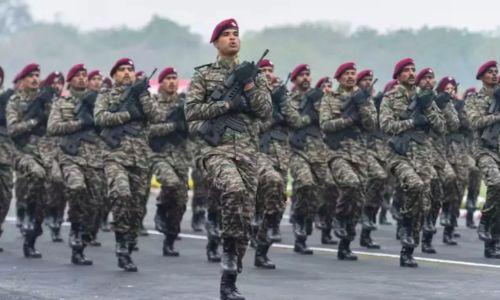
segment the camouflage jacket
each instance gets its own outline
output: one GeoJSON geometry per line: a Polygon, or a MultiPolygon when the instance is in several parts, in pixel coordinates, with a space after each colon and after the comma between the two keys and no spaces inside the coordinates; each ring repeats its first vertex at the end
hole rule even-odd
{"type": "Polygon", "coordinates": [[[493,89],[483,87],[475,94],[471,94],[467,99],[465,106],[466,114],[472,128],[474,129],[476,138],[476,148],[473,154],[476,158],[484,154],[490,155],[500,162],[500,158],[498,157],[499,149],[500,148],[494,149],[487,147],[481,142],[480,138],[484,129],[489,126],[500,121],[500,114],[490,114],[489,109],[493,101],[495,101],[493,97],[493,89]]]}
{"type": "Polygon", "coordinates": [[[443,109],[440,110],[441,113],[445,122],[445,131],[441,134],[431,129],[431,134],[433,138],[432,140],[434,149],[437,153],[436,159],[440,160],[443,159],[447,159],[446,152],[446,136],[450,133],[455,132],[459,129],[460,123],[457,112],[452,101],[449,101],[443,109]]]}
{"type": "Polygon", "coordinates": [[[359,116],[359,123],[354,123],[352,119],[345,115],[344,107],[346,102],[351,100],[351,94],[359,88],[355,87],[351,93],[340,87],[334,92],[329,93],[322,98],[320,109],[320,123],[321,129],[325,135],[326,143],[330,140],[337,145],[329,147],[332,158],[339,157],[356,162],[361,162],[365,161],[366,149],[366,133],[372,132],[376,127],[376,109],[371,99],[357,109],[353,104],[352,108],[359,116]]]}
{"type": "MultiPolygon", "coordinates": [[[[220,88],[238,63],[237,58],[233,60],[228,59],[218,58],[216,62],[196,68],[188,91],[185,112],[191,133],[198,135],[198,130],[204,122],[229,113],[227,109],[222,101],[211,101],[210,96],[216,89],[220,88]]],[[[202,139],[202,155],[207,153],[236,154],[240,151],[248,151],[253,152],[258,151],[258,141],[260,126],[259,121],[264,121],[271,117],[272,110],[270,94],[267,86],[267,82],[263,75],[259,74],[255,81],[255,87],[245,93],[251,113],[235,113],[232,115],[243,121],[246,129],[240,132],[227,128],[224,132],[221,138],[220,144],[215,147],[211,146],[202,139]]]]}
{"type": "MultiPolygon", "coordinates": [[[[407,117],[407,108],[411,102],[411,98],[415,93],[415,88],[409,90],[402,85],[399,85],[384,95],[381,105],[380,114],[380,124],[383,131],[390,136],[398,135],[410,130],[421,134],[424,138],[423,143],[419,143],[413,140],[410,141],[408,153],[406,157],[410,159],[430,159],[432,155],[430,150],[432,146],[432,139],[426,131],[415,127],[413,119],[407,117]]],[[[445,121],[436,104],[432,103],[430,107],[423,112],[429,121],[431,129],[440,134],[445,133],[445,121]]],[[[396,153],[392,148],[388,156],[391,165],[401,159],[405,159],[405,157],[396,153]]]]}
{"type": "MultiPolygon", "coordinates": [[[[12,163],[12,156],[13,146],[12,142],[8,136],[7,133],[6,124],[6,120],[4,119],[5,120],[1,120],[0,127],[0,164],[5,165],[11,165],[12,163]]],[[[6,110],[6,102],[5,105],[0,106],[1,113],[4,117],[5,116],[6,110]]],[[[5,91],[1,86],[0,89],[0,94],[3,94],[5,91]]]]}
{"type": "Polygon", "coordinates": [[[89,139],[87,140],[80,140],[80,146],[76,155],[72,155],[59,151],[59,156],[61,163],[68,161],[83,166],[88,166],[96,168],[103,168],[103,163],[102,158],[103,154],[104,144],[97,134],[95,128],[82,129],[82,123],[77,117],[76,113],[81,99],[84,95],[86,91],[79,91],[71,90],[71,95],[67,97],[61,97],[54,102],[48,119],[47,132],[51,135],[60,137],[60,141],[75,133],[85,131],[89,139]]]}
{"type": "Polygon", "coordinates": [[[130,114],[126,111],[115,111],[115,108],[121,106],[120,97],[125,90],[126,86],[113,86],[113,88],[99,93],[95,104],[94,113],[94,120],[97,125],[104,129],[120,125],[127,124],[137,130],[140,133],[136,136],[126,134],[122,137],[121,142],[119,147],[112,149],[106,146],[104,153],[104,161],[108,160],[112,160],[126,166],[136,166],[142,168],[146,168],[149,166],[148,159],[150,152],[147,139],[147,125],[148,121],[152,123],[158,122],[161,118],[155,102],[148,92],[143,94],[138,100],[145,114],[145,120],[141,121],[130,121],[130,114]]]}

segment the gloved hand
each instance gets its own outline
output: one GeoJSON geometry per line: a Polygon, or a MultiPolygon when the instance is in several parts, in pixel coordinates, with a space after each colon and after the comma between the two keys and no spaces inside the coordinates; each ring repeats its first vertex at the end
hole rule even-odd
{"type": "Polygon", "coordinates": [[[423,109],[425,109],[431,106],[435,96],[433,91],[431,90],[423,90],[416,95],[418,105],[423,109]]]}
{"type": "Polygon", "coordinates": [[[236,97],[232,100],[234,101],[228,101],[226,102],[229,108],[229,111],[233,112],[237,112],[248,111],[249,109],[249,107],[246,100],[247,99],[242,96],[238,97],[236,97]]]}
{"type": "Polygon", "coordinates": [[[92,126],[94,123],[94,121],[92,115],[88,112],[82,112],[77,115],[77,118],[81,121],[82,125],[84,128],[92,126]]]}
{"type": "Polygon", "coordinates": [[[422,114],[416,114],[412,116],[415,127],[422,127],[427,125],[428,123],[428,121],[426,117],[422,114]]]}
{"type": "Polygon", "coordinates": [[[282,85],[272,91],[271,96],[273,102],[276,103],[280,103],[284,101],[286,96],[288,92],[285,85],[282,85]]]}
{"type": "Polygon", "coordinates": [[[259,69],[255,64],[254,62],[249,62],[245,61],[235,67],[234,73],[236,80],[242,84],[243,85],[245,85],[252,82],[257,73],[258,73],[259,69]]]}
{"type": "Polygon", "coordinates": [[[131,120],[138,120],[143,119],[143,114],[137,105],[134,105],[132,102],[132,104],[127,106],[127,110],[129,113],[131,117],[131,120]]]}
{"type": "Polygon", "coordinates": [[[351,95],[352,100],[357,107],[361,106],[367,103],[370,96],[370,90],[358,89],[351,95]]]}
{"type": "Polygon", "coordinates": [[[449,93],[445,92],[442,92],[437,95],[436,100],[435,100],[437,105],[440,109],[444,109],[446,107],[447,103],[449,103],[451,99],[451,95],[449,93]]]}

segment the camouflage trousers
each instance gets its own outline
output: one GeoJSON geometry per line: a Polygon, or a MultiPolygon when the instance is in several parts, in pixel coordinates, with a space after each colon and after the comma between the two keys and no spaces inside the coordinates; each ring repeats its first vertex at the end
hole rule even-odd
{"type": "Polygon", "coordinates": [[[192,170],[191,176],[193,181],[194,186],[193,191],[193,195],[191,205],[193,213],[203,210],[207,207],[208,203],[207,204],[208,199],[207,199],[209,191],[203,179],[201,170],[195,167],[192,170]]]}
{"type": "Polygon", "coordinates": [[[19,153],[16,157],[14,163],[14,167],[25,189],[22,194],[23,200],[25,203],[26,215],[23,226],[26,231],[33,231],[37,235],[41,235],[43,232],[41,225],[43,221],[46,204],[46,198],[47,196],[45,182],[46,184],[47,173],[40,158],[30,154],[19,153]]]}
{"type": "Polygon", "coordinates": [[[273,162],[268,158],[267,154],[261,153],[257,153],[258,182],[256,200],[255,214],[258,226],[256,237],[257,243],[265,245],[270,244],[267,234],[269,228],[273,225],[272,222],[279,222],[286,206],[286,196],[285,191],[287,175],[285,171],[280,173],[273,165],[273,162]]]}
{"type": "Polygon", "coordinates": [[[26,178],[22,176],[19,172],[15,171],[14,170],[15,175],[14,186],[14,190],[16,201],[16,213],[18,217],[19,218],[23,218],[26,210],[27,201],[27,197],[26,193],[27,189],[27,183],[28,185],[26,178]]]}
{"type": "MultiPolygon", "coordinates": [[[[46,218],[49,217],[55,219],[52,221],[62,224],[68,196],[66,193],[65,184],[60,164],[54,157],[49,166],[46,164],[45,166],[48,171],[48,177],[45,184],[46,184],[47,194],[48,192],[46,207],[46,218]]],[[[49,221],[49,227],[51,224],[49,221]]]]}
{"type": "Polygon", "coordinates": [[[188,168],[184,161],[180,160],[174,160],[170,158],[154,158],[152,164],[152,171],[161,185],[161,190],[157,199],[157,203],[164,206],[166,225],[166,234],[171,235],[178,235],[180,231],[180,225],[184,214],[186,210],[186,205],[188,197],[187,193],[188,191],[188,168]]]}
{"type": "Polygon", "coordinates": [[[445,210],[451,210],[451,207],[456,203],[459,196],[459,191],[457,183],[457,174],[445,155],[438,152],[439,151],[434,151],[433,155],[435,156],[434,167],[438,176],[432,182],[432,187],[431,208],[430,213],[432,218],[436,219],[442,205],[445,210]]]}
{"type": "Polygon", "coordinates": [[[8,212],[10,205],[12,197],[13,177],[11,166],[9,165],[0,164],[0,237],[3,231],[2,228],[3,221],[4,222],[8,212]]]}
{"type": "Polygon", "coordinates": [[[73,225],[78,227],[87,242],[92,234],[99,219],[99,213],[102,207],[102,195],[104,174],[103,170],[86,166],[84,167],[74,163],[68,162],[61,165],[64,180],[69,198],[69,202],[68,219],[73,225]]]}
{"type": "Polygon", "coordinates": [[[223,240],[234,240],[239,259],[242,259],[246,251],[250,235],[251,227],[251,221],[254,213],[257,182],[256,153],[247,149],[237,149],[226,151],[220,151],[217,149],[201,156],[198,160],[197,165],[202,170],[211,192],[216,192],[220,214],[221,236],[223,240]]]}
{"type": "Polygon", "coordinates": [[[138,231],[140,230],[141,219],[144,213],[143,200],[149,186],[148,179],[149,170],[145,167],[131,166],[126,166],[113,160],[105,161],[104,171],[107,179],[107,186],[108,196],[111,202],[111,209],[113,216],[112,228],[116,232],[124,234],[129,244],[137,244],[138,231]]]}
{"type": "Polygon", "coordinates": [[[431,182],[437,178],[437,174],[432,163],[429,159],[429,152],[410,151],[406,156],[402,156],[391,154],[391,171],[396,180],[396,188],[398,192],[399,209],[403,218],[410,220],[414,240],[418,243],[420,239],[420,232],[422,225],[422,220],[424,215],[429,213],[431,206],[431,182]]]}
{"type": "Polygon", "coordinates": [[[466,184],[467,192],[467,198],[466,209],[473,211],[476,209],[476,201],[478,196],[479,196],[482,177],[481,172],[477,166],[475,160],[468,154],[468,180],[466,184]]]}
{"type": "Polygon", "coordinates": [[[500,209],[498,209],[500,205],[500,159],[496,153],[486,152],[488,153],[483,152],[477,156],[476,162],[478,167],[481,171],[486,188],[487,186],[486,199],[481,212],[484,218],[489,220],[490,227],[493,235],[497,235],[500,234],[500,209]]]}
{"type": "Polygon", "coordinates": [[[450,204],[450,211],[454,216],[453,220],[456,221],[460,215],[460,207],[464,197],[466,187],[469,181],[469,176],[470,164],[469,157],[466,153],[462,153],[458,155],[456,155],[450,161],[453,169],[456,175],[456,193],[450,204]]]}
{"type": "Polygon", "coordinates": [[[366,197],[363,209],[363,214],[373,222],[376,223],[376,217],[378,211],[385,201],[390,202],[389,187],[388,185],[389,177],[387,173],[385,164],[375,156],[369,153],[366,157],[367,178],[366,179],[366,197]]]}

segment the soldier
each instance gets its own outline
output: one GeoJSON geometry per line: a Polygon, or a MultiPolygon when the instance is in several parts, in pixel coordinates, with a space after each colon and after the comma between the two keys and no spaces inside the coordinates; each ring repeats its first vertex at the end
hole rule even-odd
{"type": "MultiPolygon", "coordinates": [[[[352,62],[348,62],[339,66],[334,75],[335,79],[340,83],[336,91],[325,95],[321,103],[320,114],[320,124],[325,137],[325,142],[330,148],[329,166],[340,195],[335,208],[334,232],[340,239],[338,254],[338,260],[358,260],[350,249],[350,244],[355,236],[355,227],[360,217],[366,197],[366,186],[368,181],[373,178],[381,184],[384,179],[385,173],[374,157],[369,154],[363,141],[366,133],[375,129],[376,125],[376,111],[373,103],[370,99],[372,91],[370,86],[365,89],[357,88],[356,83],[356,65],[352,62]]],[[[363,228],[362,245],[371,241],[368,230],[364,224],[363,228]]],[[[372,211],[369,216],[374,216],[372,211]]]]}
{"type": "MultiPolygon", "coordinates": [[[[383,203],[385,195],[387,191],[388,179],[385,162],[385,157],[387,154],[384,136],[380,129],[378,121],[378,114],[380,110],[380,106],[381,96],[372,100],[375,108],[374,112],[375,128],[366,134],[366,138],[368,142],[365,144],[370,162],[367,166],[368,177],[366,183],[366,197],[362,212],[361,219],[362,229],[360,237],[360,245],[372,249],[380,249],[380,245],[374,242],[371,236],[371,231],[376,230],[376,220],[377,214],[383,203]]],[[[356,84],[358,88],[367,91],[373,94],[373,70],[366,69],[358,73],[356,77],[356,84]]]]}
{"type": "Polygon", "coordinates": [[[465,103],[467,116],[471,125],[474,129],[478,139],[476,148],[474,154],[477,165],[484,177],[484,181],[487,188],[486,199],[481,212],[481,217],[477,231],[480,240],[484,241],[484,256],[487,258],[494,258],[499,259],[500,255],[495,246],[499,236],[499,219],[498,208],[500,196],[500,180],[498,138],[498,131],[494,132],[500,121],[500,116],[496,112],[500,98],[500,89],[498,89],[498,73],[497,62],[492,60],[485,63],[479,67],[476,75],[476,79],[481,80],[483,87],[475,94],[471,94],[465,103]],[[487,134],[492,131],[492,138],[487,134]],[[490,111],[490,107],[496,108],[490,111]]]}
{"type": "Polygon", "coordinates": [[[172,67],[167,67],[158,76],[159,90],[155,98],[162,116],[161,122],[150,125],[149,134],[149,145],[153,151],[151,162],[152,174],[154,174],[161,185],[161,190],[157,200],[157,209],[155,219],[155,227],[165,235],[163,246],[163,256],[179,256],[179,252],[174,249],[174,243],[180,231],[180,224],[186,208],[187,198],[188,165],[182,154],[186,150],[187,132],[187,126],[184,114],[184,94],[178,94],[178,80],[177,71],[172,67]]]}
{"type": "MultiPolygon", "coordinates": [[[[192,171],[191,176],[193,183],[193,193],[191,205],[192,213],[191,224],[191,228],[196,232],[201,232],[203,227],[206,223],[206,216],[207,198],[208,190],[203,181],[202,175],[200,171],[196,167],[194,160],[191,164],[192,171]]],[[[191,148],[191,154],[194,155],[198,152],[198,145],[193,139],[188,141],[189,148],[191,148]]]]}
{"type": "MultiPolygon", "coordinates": [[[[13,178],[12,167],[12,143],[7,135],[6,122],[6,108],[7,102],[14,92],[11,88],[5,91],[3,90],[4,77],[4,72],[2,67],[0,67],[0,149],[1,147],[0,154],[0,238],[3,232],[2,226],[9,209],[12,197],[13,178]]],[[[3,248],[0,246],[0,252],[3,252],[3,248]]]]}
{"type": "Polygon", "coordinates": [[[286,207],[286,198],[285,191],[287,179],[288,165],[288,131],[287,124],[282,109],[286,103],[287,92],[286,87],[274,74],[274,64],[269,60],[265,59],[260,62],[258,67],[265,76],[268,84],[271,88],[271,96],[273,107],[272,119],[262,123],[259,146],[260,152],[258,155],[258,185],[257,190],[255,219],[257,220],[256,241],[256,248],[254,264],[257,267],[267,269],[275,269],[275,265],[267,256],[268,251],[273,242],[273,233],[277,228],[279,233],[279,223],[286,207]]]}
{"type": "Polygon", "coordinates": [[[187,120],[192,128],[190,132],[198,131],[205,142],[197,162],[210,186],[218,191],[221,210],[222,237],[223,249],[221,286],[220,287],[221,299],[244,299],[236,287],[237,274],[242,271],[242,259],[247,248],[257,186],[257,171],[256,167],[258,146],[256,140],[259,128],[258,120],[264,121],[271,117],[272,109],[270,95],[265,78],[258,74],[258,67],[254,63],[244,62],[238,65],[238,55],[240,44],[238,25],[234,19],[227,19],[218,24],[214,30],[210,41],[218,51],[217,61],[197,68],[190,85],[185,108],[187,120]],[[230,74],[234,80],[231,85],[237,93],[236,97],[227,99],[227,91],[223,84],[230,74]],[[213,130],[226,122],[231,124],[221,132],[213,130]]]}
{"type": "Polygon", "coordinates": [[[104,152],[104,169],[107,180],[107,192],[112,204],[113,222],[112,226],[115,233],[116,245],[116,254],[118,258],[118,266],[128,272],[136,272],[137,268],[131,257],[131,253],[137,244],[137,238],[143,212],[141,202],[149,187],[148,178],[148,156],[150,151],[147,141],[145,122],[159,119],[155,103],[147,90],[148,84],[147,80],[136,81],[134,62],[127,58],[122,58],[115,63],[110,72],[110,76],[114,79],[115,83],[111,89],[99,93],[96,102],[94,112],[94,118],[96,125],[102,128],[101,135],[107,146],[104,152]]]}
{"type": "Polygon", "coordinates": [[[43,232],[41,224],[43,220],[47,193],[44,185],[47,175],[39,147],[46,130],[46,122],[48,113],[50,109],[49,104],[55,92],[49,88],[39,94],[40,78],[40,68],[38,64],[33,63],[26,66],[19,72],[14,80],[20,84],[19,88],[9,100],[6,108],[7,128],[7,133],[13,140],[16,147],[14,162],[14,168],[26,181],[26,217],[23,225],[25,234],[23,246],[23,253],[26,258],[41,258],[41,254],[35,247],[36,240],[43,232]]]}
{"type": "Polygon", "coordinates": [[[398,79],[398,84],[384,96],[381,104],[380,121],[381,127],[385,133],[392,136],[389,142],[390,150],[387,160],[388,166],[397,181],[398,189],[401,194],[401,205],[399,211],[401,215],[402,230],[401,237],[402,248],[400,258],[400,267],[417,267],[418,265],[413,257],[414,248],[418,245],[422,219],[424,214],[428,213],[430,209],[431,193],[431,181],[438,176],[433,167],[431,147],[431,138],[426,131],[429,127],[440,133],[444,132],[444,120],[433,100],[435,95],[430,91],[426,90],[416,93],[415,82],[415,65],[412,59],[406,58],[396,64],[393,74],[393,79],[398,79]],[[417,105],[415,109],[410,109],[411,113],[407,110],[412,102],[417,105]]]}
{"type": "MultiPolygon", "coordinates": [[[[58,146],[58,138],[56,137],[45,136],[40,143],[40,149],[45,169],[48,171],[48,177],[46,180],[47,196],[45,224],[50,228],[51,237],[53,242],[62,242],[63,240],[60,235],[61,225],[63,222],[67,199],[66,198],[64,182],[58,158],[59,147],[58,146]]],[[[53,100],[57,99],[63,92],[65,80],[64,79],[64,75],[60,72],[56,71],[50,73],[41,83],[42,88],[52,87],[57,92],[53,100]]]]}
{"type": "Polygon", "coordinates": [[[98,194],[102,189],[103,182],[101,178],[104,178],[102,155],[102,142],[97,135],[93,120],[93,107],[97,95],[96,91],[87,92],[87,70],[83,64],[77,64],[70,69],[67,75],[67,79],[70,95],[66,97],[61,97],[53,104],[48,121],[48,134],[60,137],[60,150],[59,159],[69,198],[69,206],[68,217],[71,224],[69,245],[72,249],[71,262],[76,265],[92,265],[92,261],[85,256],[84,250],[91,241],[95,224],[99,209],[98,194]]]}

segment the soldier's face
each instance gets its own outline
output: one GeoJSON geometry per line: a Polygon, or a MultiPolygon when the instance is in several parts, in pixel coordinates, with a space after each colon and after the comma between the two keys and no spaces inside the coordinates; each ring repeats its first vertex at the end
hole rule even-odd
{"type": "Polygon", "coordinates": [[[358,87],[361,89],[365,90],[370,88],[372,84],[373,80],[373,76],[367,75],[369,76],[366,76],[361,80],[358,82],[358,87]]]}
{"type": "Polygon", "coordinates": [[[101,75],[94,75],[88,82],[88,88],[93,91],[99,91],[102,85],[103,79],[101,75]]]}
{"type": "Polygon", "coordinates": [[[71,87],[77,90],[84,90],[87,86],[88,81],[87,76],[87,71],[85,70],[81,70],[79,71],[78,71],[72,79],[71,78],[70,85],[71,87]]]}
{"type": "Polygon", "coordinates": [[[333,88],[332,82],[328,82],[324,84],[323,85],[323,93],[326,94],[332,92],[333,88]]]}
{"type": "Polygon", "coordinates": [[[346,89],[351,89],[355,86],[356,82],[356,70],[354,69],[348,69],[338,78],[340,79],[338,79],[341,86],[346,89]]]}
{"type": "Polygon", "coordinates": [[[119,67],[118,67],[113,77],[116,83],[124,85],[130,85],[134,83],[136,79],[135,73],[135,69],[133,66],[129,65],[123,65],[119,67]]]}
{"type": "Polygon", "coordinates": [[[240,48],[240,43],[239,32],[236,28],[231,28],[223,31],[219,37],[214,43],[214,46],[218,49],[219,55],[224,56],[235,56],[239,52],[240,48]]]}
{"type": "Polygon", "coordinates": [[[160,89],[168,94],[172,94],[176,92],[177,92],[179,83],[178,76],[175,74],[168,74],[162,81],[160,87],[160,89]]]}
{"type": "Polygon", "coordinates": [[[32,89],[30,90],[38,89],[40,84],[40,72],[36,71],[34,72],[32,72],[21,80],[21,85],[23,89],[32,89]]]}
{"type": "Polygon", "coordinates": [[[419,82],[418,86],[422,89],[432,90],[435,87],[436,83],[435,77],[434,74],[430,73],[423,76],[423,77],[419,82]]]}
{"type": "Polygon", "coordinates": [[[398,82],[405,85],[411,86],[415,85],[415,74],[416,72],[415,65],[411,64],[409,65],[404,67],[403,69],[398,76],[398,82]]]}
{"type": "Polygon", "coordinates": [[[269,84],[273,83],[276,78],[275,74],[274,73],[274,68],[269,66],[270,67],[264,67],[260,68],[261,72],[265,75],[267,80],[269,84]]]}
{"type": "Polygon", "coordinates": [[[449,94],[453,97],[455,96],[456,90],[455,85],[451,84],[453,83],[448,83],[444,89],[444,93],[445,92],[449,94]]]}
{"type": "Polygon", "coordinates": [[[490,67],[481,77],[481,79],[484,85],[492,87],[498,83],[498,68],[496,67],[490,67]]]}
{"type": "Polygon", "coordinates": [[[305,91],[309,89],[311,85],[311,75],[310,71],[302,71],[295,79],[295,84],[300,90],[305,91]]]}
{"type": "Polygon", "coordinates": [[[64,88],[64,82],[62,80],[58,79],[57,78],[51,86],[56,90],[57,95],[61,95],[62,92],[64,88]]]}

